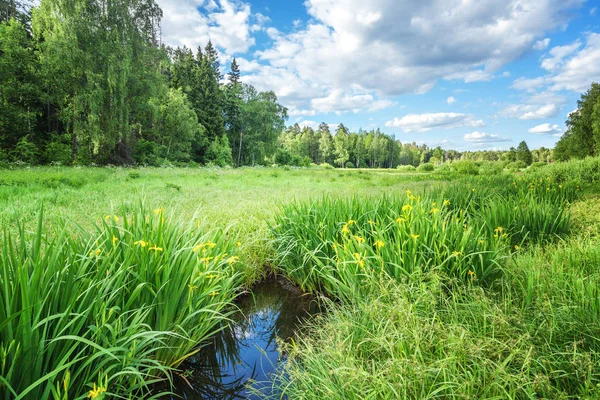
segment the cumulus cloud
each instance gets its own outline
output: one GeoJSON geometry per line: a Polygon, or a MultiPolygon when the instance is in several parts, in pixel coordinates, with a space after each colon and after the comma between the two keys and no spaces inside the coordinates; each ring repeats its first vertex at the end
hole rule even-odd
{"type": "Polygon", "coordinates": [[[464,135],[464,141],[475,144],[487,144],[491,143],[508,142],[512,140],[508,138],[502,137],[498,135],[479,132],[475,132],[468,134],[464,135]]]}
{"type": "Polygon", "coordinates": [[[212,40],[213,44],[226,54],[244,53],[255,44],[255,40],[250,33],[269,20],[261,14],[253,15],[249,4],[230,0],[157,0],[163,11],[162,27],[163,41],[167,44],[173,46],[186,46],[194,50],[199,46],[205,46],[208,41],[212,40]]]}
{"type": "Polygon", "coordinates": [[[450,106],[451,105],[455,104],[457,100],[452,96],[451,96],[447,98],[447,102],[450,106]]]}
{"type": "MultiPolygon", "coordinates": [[[[495,0],[481,0],[474,3],[457,0],[434,0],[426,2],[414,0],[307,0],[305,4],[312,19],[289,33],[274,36],[272,45],[255,53],[255,57],[273,70],[278,70],[277,75],[292,74],[320,93],[306,92],[281,95],[283,102],[305,101],[304,108],[313,107],[312,99],[327,99],[334,90],[343,98],[349,96],[346,108],[339,107],[331,112],[355,111],[353,87],[359,87],[366,93],[373,95],[373,101],[407,93],[426,93],[441,79],[459,79],[469,82],[493,79],[500,68],[528,51],[550,31],[564,25],[568,20],[568,10],[582,5],[585,0],[510,0],[499,2],[495,0]]],[[[274,80],[266,79],[262,87],[275,90],[274,80]]]]}
{"type": "Polygon", "coordinates": [[[549,46],[551,39],[549,38],[545,38],[545,39],[537,41],[533,47],[534,49],[539,51],[544,50],[549,46]]]}
{"type": "Polygon", "coordinates": [[[394,120],[386,122],[386,127],[395,128],[400,128],[405,132],[426,132],[435,129],[449,129],[468,126],[471,127],[481,127],[486,126],[482,120],[475,120],[471,115],[456,113],[430,113],[428,114],[409,114],[401,118],[395,118],[394,120]]]}
{"type": "Polygon", "coordinates": [[[538,125],[530,129],[529,128],[529,133],[531,133],[541,135],[546,135],[561,136],[563,132],[563,130],[557,125],[556,124],[552,125],[548,123],[538,125]]]}
{"type": "Polygon", "coordinates": [[[600,33],[589,32],[585,36],[585,44],[578,40],[571,44],[552,48],[546,56],[541,60],[541,66],[549,72],[547,75],[531,79],[522,77],[514,81],[512,87],[516,89],[532,92],[541,88],[556,92],[566,90],[580,93],[586,91],[592,83],[600,80],[600,33]]]}
{"type": "Polygon", "coordinates": [[[561,46],[557,46],[551,49],[549,53],[546,57],[542,59],[541,67],[549,71],[553,71],[562,66],[566,57],[574,53],[581,47],[581,43],[577,41],[570,45],[561,46]]]}

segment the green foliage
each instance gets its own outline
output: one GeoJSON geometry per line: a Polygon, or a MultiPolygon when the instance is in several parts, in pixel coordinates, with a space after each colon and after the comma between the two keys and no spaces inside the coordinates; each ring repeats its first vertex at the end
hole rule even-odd
{"type": "Polygon", "coordinates": [[[470,161],[459,161],[451,164],[452,170],[461,175],[478,175],[479,173],[479,168],[474,162],[470,161]]]}
{"type": "Polygon", "coordinates": [[[518,146],[516,152],[517,150],[517,154],[516,156],[517,162],[520,161],[524,162],[527,166],[531,165],[533,160],[533,157],[531,152],[526,142],[522,141],[518,146]]]}
{"type": "Polygon", "coordinates": [[[414,166],[410,165],[399,165],[397,168],[398,171],[405,172],[412,172],[416,171],[416,168],[414,166]]]}
{"type": "Polygon", "coordinates": [[[524,161],[520,160],[518,161],[512,162],[508,164],[507,164],[506,168],[513,171],[516,171],[527,168],[527,164],[524,161]]]}
{"type": "Polygon", "coordinates": [[[63,165],[69,165],[72,161],[72,149],[70,139],[67,135],[60,135],[56,134],[48,142],[45,149],[44,153],[44,157],[47,163],[52,163],[63,165]]]}
{"type": "Polygon", "coordinates": [[[422,164],[417,167],[416,171],[419,172],[433,172],[435,169],[434,165],[429,163],[424,163],[426,164],[422,164]]]}
{"type": "Polygon", "coordinates": [[[591,88],[584,94],[583,94],[578,102],[578,109],[569,115],[567,122],[567,131],[558,143],[554,152],[556,160],[563,161],[573,158],[583,158],[597,155],[600,150],[600,84],[596,83],[592,83],[591,88]]]}
{"type": "Polygon", "coordinates": [[[0,375],[4,388],[0,393],[1,398],[84,398],[96,385],[105,389],[107,395],[125,398],[149,397],[153,382],[168,377],[168,372],[197,350],[197,346],[216,332],[220,323],[227,317],[225,307],[232,302],[242,282],[234,236],[225,231],[202,232],[194,224],[186,229],[165,216],[162,209],[149,212],[143,208],[124,211],[121,217],[110,215],[90,233],[66,225],[51,237],[45,236],[41,214],[37,230],[32,237],[22,225],[16,241],[5,229],[0,260],[0,314],[0,375]]]}
{"type": "Polygon", "coordinates": [[[349,161],[345,163],[345,168],[352,169],[356,168],[355,167],[355,165],[350,161],[349,161]]]}
{"type": "MultiPolygon", "coordinates": [[[[41,94],[37,84],[39,64],[37,58],[37,52],[25,26],[12,18],[9,22],[0,22],[0,150],[8,152],[14,151],[19,143],[29,143],[32,139],[35,128],[37,117],[41,110],[40,102],[41,94]]],[[[17,161],[27,157],[27,162],[36,161],[29,156],[19,155],[19,151],[16,151],[17,161]]]]}

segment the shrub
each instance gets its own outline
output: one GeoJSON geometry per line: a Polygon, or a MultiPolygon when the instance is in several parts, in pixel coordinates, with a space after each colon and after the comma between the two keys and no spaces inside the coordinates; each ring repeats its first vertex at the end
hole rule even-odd
{"type": "Polygon", "coordinates": [[[478,175],[479,173],[479,169],[477,165],[473,162],[464,160],[466,161],[458,161],[451,164],[451,166],[453,170],[461,175],[478,175]]]}
{"type": "Polygon", "coordinates": [[[506,167],[507,169],[512,170],[519,170],[527,168],[527,164],[523,161],[521,160],[510,163],[506,167]]]}
{"type": "Polygon", "coordinates": [[[434,165],[430,163],[420,164],[419,167],[415,170],[418,172],[433,172],[435,169],[434,165]]]}
{"type": "Polygon", "coordinates": [[[351,169],[354,169],[355,167],[354,163],[351,162],[351,161],[348,161],[347,163],[346,161],[345,168],[351,169]]]}
{"type": "Polygon", "coordinates": [[[397,170],[403,172],[413,172],[417,169],[414,166],[410,165],[401,165],[397,167],[397,170]]]}
{"type": "Polygon", "coordinates": [[[321,168],[326,169],[335,169],[331,164],[327,163],[322,163],[318,166],[321,168]]]}

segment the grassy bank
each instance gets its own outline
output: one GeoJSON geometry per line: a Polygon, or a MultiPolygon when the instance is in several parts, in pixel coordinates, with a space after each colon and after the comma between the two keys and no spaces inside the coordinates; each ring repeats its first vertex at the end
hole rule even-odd
{"type": "Polygon", "coordinates": [[[0,171],[0,217],[4,231],[0,259],[0,398],[150,398],[152,383],[172,375],[183,359],[198,349],[227,316],[235,296],[273,267],[308,291],[324,293],[332,299],[331,311],[316,319],[290,349],[290,362],[277,383],[290,398],[596,398],[600,382],[600,300],[599,205],[595,186],[595,159],[575,163],[540,168],[520,174],[461,176],[446,173],[421,174],[392,171],[256,169],[234,170],[81,168],[41,168],[0,171]],[[577,179],[568,179],[570,167],[577,179]]]}
{"type": "MultiPolygon", "coordinates": [[[[291,359],[278,384],[291,399],[348,398],[392,398],[437,399],[457,398],[538,399],[600,398],[600,258],[597,225],[593,227],[600,205],[592,193],[582,194],[578,187],[593,180],[584,175],[584,182],[554,174],[554,167],[546,172],[494,179],[462,180],[449,187],[395,198],[353,201],[326,200],[283,207],[274,231],[278,238],[281,270],[310,290],[323,291],[341,301],[332,304],[330,312],[312,323],[305,334],[289,348],[291,359]]],[[[581,169],[581,163],[573,163],[573,168],[581,169]]]]}

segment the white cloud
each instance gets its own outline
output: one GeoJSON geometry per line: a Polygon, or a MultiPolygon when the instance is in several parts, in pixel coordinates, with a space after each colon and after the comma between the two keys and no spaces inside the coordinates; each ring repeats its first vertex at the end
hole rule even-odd
{"type": "Polygon", "coordinates": [[[590,11],[590,16],[595,16],[597,11],[597,7],[593,7],[590,11]]]}
{"type": "Polygon", "coordinates": [[[424,93],[432,89],[439,79],[459,79],[469,82],[493,79],[500,68],[527,52],[539,41],[543,41],[547,32],[566,25],[570,14],[565,11],[583,5],[584,0],[480,0],[476,2],[457,0],[434,0],[425,2],[412,0],[306,0],[305,4],[312,19],[286,34],[278,34],[271,45],[253,55],[268,67],[280,76],[291,74],[311,89],[293,93],[280,94],[277,87],[278,79],[271,79],[265,74],[258,73],[253,82],[263,81],[262,88],[276,90],[285,105],[293,104],[301,108],[313,107],[311,99],[328,99],[333,93],[345,100],[343,105],[334,107],[325,102],[334,113],[356,110],[355,87],[372,96],[372,102],[392,96],[408,93],[424,93]]]}
{"type": "Polygon", "coordinates": [[[570,45],[561,46],[557,46],[551,49],[548,55],[543,59],[541,63],[541,67],[549,71],[553,71],[563,65],[564,59],[577,51],[581,47],[581,43],[577,41],[570,45]]]}
{"type": "Polygon", "coordinates": [[[523,120],[545,119],[555,117],[559,112],[561,107],[565,105],[567,101],[565,97],[554,92],[548,91],[541,92],[533,93],[524,97],[521,104],[514,104],[510,105],[500,112],[500,116],[508,118],[517,118],[523,120]]]}
{"type": "Polygon", "coordinates": [[[209,40],[226,54],[243,53],[255,44],[255,40],[250,33],[269,20],[261,14],[252,15],[250,5],[232,0],[156,0],[163,11],[162,27],[163,41],[167,44],[173,46],[186,46],[195,51],[198,46],[205,46],[209,40]],[[253,19],[257,23],[252,23],[253,19]]]}
{"type": "Polygon", "coordinates": [[[519,117],[519,119],[524,120],[531,120],[548,118],[556,116],[558,113],[558,107],[554,104],[549,104],[526,112],[519,117]]]}
{"type": "Polygon", "coordinates": [[[600,33],[592,33],[585,34],[585,44],[578,40],[569,45],[553,47],[541,62],[541,66],[549,72],[547,75],[531,79],[525,78],[520,78],[514,81],[512,87],[516,89],[532,92],[546,87],[546,91],[552,91],[557,92],[565,90],[581,93],[589,89],[592,82],[600,81],[600,33]]]}
{"type": "Polygon", "coordinates": [[[452,105],[456,103],[456,99],[452,96],[451,96],[447,98],[447,103],[450,105],[452,105]]]}
{"type": "Polygon", "coordinates": [[[569,59],[563,62],[555,75],[549,78],[552,90],[568,90],[578,92],[586,91],[590,86],[592,82],[600,80],[600,33],[589,33],[586,38],[586,45],[569,59]]]}
{"type": "Polygon", "coordinates": [[[470,143],[481,144],[505,142],[512,141],[509,138],[501,137],[498,135],[479,132],[474,132],[469,134],[464,135],[464,140],[470,143]]]}
{"type": "Polygon", "coordinates": [[[353,90],[354,93],[347,93],[339,89],[333,89],[326,97],[316,98],[312,99],[310,103],[312,108],[322,113],[328,113],[333,112],[339,115],[344,112],[349,110],[356,113],[362,110],[366,109],[370,112],[378,111],[392,106],[397,104],[387,100],[376,100],[373,94],[363,92],[359,90],[353,90]]]}
{"type": "Polygon", "coordinates": [[[541,135],[562,135],[563,131],[558,125],[552,125],[548,123],[538,125],[530,129],[529,128],[529,133],[531,133],[541,135]]]}
{"type": "Polygon", "coordinates": [[[518,90],[522,90],[530,92],[535,92],[539,88],[546,84],[546,78],[540,77],[530,79],[522,77],[515,80],[511,86],[513,88],[518,90]]]}
{"type": "Polygon", "coordinates": [[[401,118],[395,118],[394,120],[386,122],[386,126],[392,128],[400,128],[405,132],[426,132],[435,129],[449,129],[468,126],[471,127],[481,127],[486,126],[482,120],[476,120],[471,116],[466,114],[452,113],[431,113],[427,114],[409,114],[401,118]]]}
{"type": "Polygon", "coordinates": [[[534,49],[539,51],[544,50],[549,46],[551,39],[549,38],[545,38],[545,39],[537,41],[533,47],[534,49]]]}

